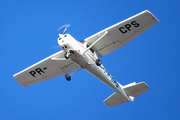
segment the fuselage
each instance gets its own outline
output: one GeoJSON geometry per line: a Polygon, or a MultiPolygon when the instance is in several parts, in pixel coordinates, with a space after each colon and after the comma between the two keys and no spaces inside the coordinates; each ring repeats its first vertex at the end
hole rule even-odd
{"type": "Polygon", "coordinates": [[[118,92],[125,95],[127,97],[123,90],[122,89],[122,85],[115,80],[111,75],[105,68],[102,64],[99,66],[98,67],[95,63],[95,60],[98,59],[96,52],[91,49],[86,52],[85,52],[87,48],[88,45],[85,43],[83,43],[83,44],[78,41],[75,40],[71,35],[67,34],[58,39],[58,42],[61,48],[63,49],[64,53],[66,53],[68,54],[70,59],[78,64],[87,71],[113,89],[118,92]]]}

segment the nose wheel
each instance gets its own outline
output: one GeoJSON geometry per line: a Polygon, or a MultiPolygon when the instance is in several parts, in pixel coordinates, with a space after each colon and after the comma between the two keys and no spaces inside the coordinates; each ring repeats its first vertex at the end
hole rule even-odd
{"type": "Polygon", "coordinates": [[[73,50],[68,50],[70,51],[65,52],[64,57],[67,59],[69,59],[69,56],[71,56],[71,54],[75,54],[73,50]]]}
{"type": "Polygon", "coordinates": [[[69,59],[69,56],[67,51],[64,55],[65,58],[68,59],[69,59]]]}
{"type": "Polygon", "coordinates": [[[68,74],[66,74],[65,77],[67,81],[70,81],[71,79],[70,75],[68,74]]]}

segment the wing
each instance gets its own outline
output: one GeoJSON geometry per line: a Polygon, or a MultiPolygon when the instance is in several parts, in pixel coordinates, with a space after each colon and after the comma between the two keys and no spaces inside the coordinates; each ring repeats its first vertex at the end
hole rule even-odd
{"type": "Polygon", "coordinates": [[[14,75],[13,76],[16,81],[24,87],[38,83],[55,77],[68,73],[80,67],[79,66],[79,65],[75,63],[71,60],[70,59],[66,60],[52,60],[52,58],[64,58],[64,52],[62,51],[60,51],[48,57],[33,65],[18,73],[14,75]]]}
{"type": "Polygon", "coordinates": [[[138,14],[123,21],[116,24],[101,31],[89,37],[84,40],[89,46],[94,42],[107,31],[108,33],[109,34],[104,37],[97,43],[93,46],[93,48],[97,53],[101,57],[123,46],[139,35],[146,30],[158,22],[157,18],[150,13],[150,12],[146,10],[138,14]]]}

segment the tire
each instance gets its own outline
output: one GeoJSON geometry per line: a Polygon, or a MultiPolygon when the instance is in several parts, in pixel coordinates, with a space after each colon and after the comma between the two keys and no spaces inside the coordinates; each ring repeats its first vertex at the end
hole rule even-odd
{"type": "Polygon", "coordinates": [[[95,61],[97,66],[100,66],[102,63],[100,59],[96,59],[96,61],[95,61]]]}
{"type": "Polygon", "coordinates": [[[67,81],[70,81],[71,79],[70,75],[68,74],[66,74],[65,77],[67,81]]]}

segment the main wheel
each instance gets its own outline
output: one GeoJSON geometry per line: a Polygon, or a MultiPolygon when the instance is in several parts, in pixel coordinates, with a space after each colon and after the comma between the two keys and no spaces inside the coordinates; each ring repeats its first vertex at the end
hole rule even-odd
{"type": "Polygon", "coordinates": [[[100,66],[102,63],[100,59],[96,59],[96,61],[95,61],[97,66],[100,66]]]}
{"type": "Polygon", "coordinates": [[[66,74],[65,77],[67,81],[70,81],[71,79],[70,75],[68,74],[66,74]]]}

